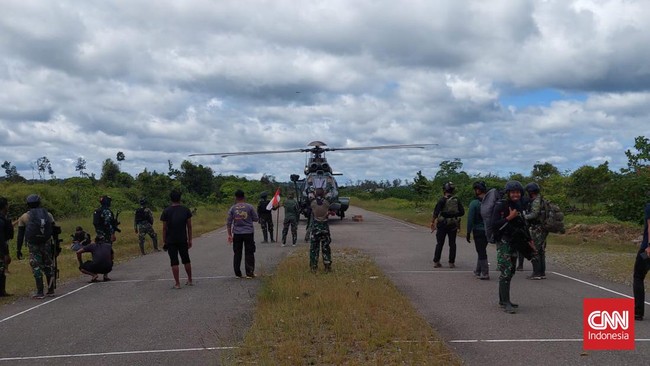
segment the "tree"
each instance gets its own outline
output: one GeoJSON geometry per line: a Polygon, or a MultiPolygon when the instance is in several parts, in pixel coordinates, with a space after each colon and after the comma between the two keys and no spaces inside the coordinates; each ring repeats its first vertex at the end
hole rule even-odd
{"type": "Polygon", "coordinates": [[[0,166],[5,170],[6,176],[6,180],[14,182],[18,181],[22,181],[26,180],[17,172],[17,169],[15,165],[11,165],[11,162],[7,161],[3,161],[5,162],[0,166]]]}
{"type": "Polygon", "coordinates": [[[413,188],[417,196],[416,207],[418,207],[421,202],[425,201],[427,197],[430,193],[432,188],[429,180],[423,175],[421,171],[418,171],[414,179],[413,184],[413,188]]]}
{"type": "Polygon", "coordinates": [[[84,157],[79,157],[77,160],[75,167],[75,170],[79,172],[81,177],[86,177],[87,175],[84,171],[86,168],[86,160],[82,158],[84,157]]]}
{"type": "Polygon", "coordinates": [[[124,159],[125,161],[125,154],[121,151],[119,151],[116,155],[116,160],[119,162],[123,161],[124,159]]]}
{"type": "Polygon", "coordinates": [[[438,181],[442,180],[447,181],[453,181],[458,176],[459,170],[463,168],[463,164],[459,158],[455,158],[452,162],[447,160],[443,161],[439,164],[440,170],[435,174],[434,180],[438,181]]]}
{"type": "Polygon", "coordinates": [[[627,157],[628,159],[628,167],[630,171],[638,172],[642,168],[650,168],[650,139],[643,136],[637,136],[635,140],[634,148],[636,149],[636,153],[632,153],[630,149],[624,152],[627,157]]]}
{"type": "Polygon", "coordinates": [[[108,158],[103,162],[102,167],[102,173],[99,181],[110,186],[115,186],[118,182],[118,176],[120,172],[120,168],[112,159],[108,158]]]}
{"type": "Polygon", "coordinates": [[[53,176],[54,172],[51,166],[51,161],[50,163],[49,159],[45,156],[38,158],[36,162],[36,165],[40,179],[43,180],[46,173],[46,172],[51,176],[53,176]]]}
{"type": "Polygon", "coordinates": [[[601,202],[603,198],[603,193],[605,188],[612,178],[612,172],[609,170],[608,161],[596,167],[585,165],[579,168],[571,174],[568,186],[569,186],[568,192],[570,196],[577,198],[581,202],[590,206],[597,202],[601,202]]]}
{"type": "Polygon", "coordinates": [[[559,169],[552,164],[548,162],[543,163],[537,162],[533,167],[533,169],[531,173],[531,177],[534,181],[538,182],[542,182],[552,176],[556,175],[560,175],[559,169]]]}
{"type": "Polygon", "coordinates": [[[209,195],[213,192],[213,170],[209,167],[205,167],[202,165],[196,165],[189,161],[186,160],[181,163],[181,170],[179,178],[181,185],[185,187],[188,192],[195,193],[201,196],[205,197],[209,195]]]}

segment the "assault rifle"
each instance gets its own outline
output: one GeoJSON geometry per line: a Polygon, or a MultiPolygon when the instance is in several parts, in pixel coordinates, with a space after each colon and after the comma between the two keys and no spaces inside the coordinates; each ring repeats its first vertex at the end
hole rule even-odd
{"type": "Polygon", "coordinates": [[[112,217],[111,224],[115,232],[121,232],[121,229],[119,229],[119,225],[121,224],[119,220],[119,216],[121,212],[119,209],[113,218],[112,217]]]}
{"type": "MultiPolygon", "coordinates": [[[[61,227],[54,225],[52,229],[52,237],[51,241],[53,261],[53,275],[51,280],[53,283],[53,288],[56,288],[57,280],[59,277],[59,273],[58,262],[57,258],[61,251],[61,244],[63,240],[58,237],[62,232],[61,227]]],[[[48,288],[49,286],[52,284],[48,284],[48,288]]]]}

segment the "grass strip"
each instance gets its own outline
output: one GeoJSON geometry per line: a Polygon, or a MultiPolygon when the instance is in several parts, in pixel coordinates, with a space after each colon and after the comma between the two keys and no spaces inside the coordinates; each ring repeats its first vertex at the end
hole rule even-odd
{"type": "Polygon", "coordinates": [[[356,250],[346,249],[337,250],[333,254],[334,271],[330,273],[319,272],[313,275],[308,268],[308,248],[300,248],[281,262],[273,276],[265,277],[259,294],[254,323],[237,355],[237,363],[253,363],[263,365],[335,365],[378,364],[458,365],[461,361],[441,340],[425,320],[417,313],[409,302],[370,259],[356,250]]]}

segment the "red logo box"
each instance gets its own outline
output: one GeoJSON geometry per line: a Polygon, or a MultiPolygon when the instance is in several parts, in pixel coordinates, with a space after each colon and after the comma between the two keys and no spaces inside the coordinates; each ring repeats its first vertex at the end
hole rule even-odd
{"type": "Polygon", "coordinates": [[[635,346],[633,313],[634,315],[634,299],[603,298],[601,299],[584,299],[583,304],[583,350],[634,350],[635,346]]]}

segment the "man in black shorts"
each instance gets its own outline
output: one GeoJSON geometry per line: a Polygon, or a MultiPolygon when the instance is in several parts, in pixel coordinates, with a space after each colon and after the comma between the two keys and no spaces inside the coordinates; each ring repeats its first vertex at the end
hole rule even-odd
{"type": "Polygon", "coordinates": [[[79,265],[79,270],[83,273],[91,276],[92,277],[90,282],[98,282],[98,278],[99,274],[103,274],[103,281],[110,281],[110,278],[106,275],[111,272],[113,264],[114,254],[111,243],[107,241],[101,236],[97,236],[94,243],[84,246],[76,252],[79,265]],[[82,262],[82,254],[89,251],[92,255],[92,260],[84,262],[82,262]]]}
{"type": "Polygon", "coordinates": [[[181,204],[181,193],[175,190],[170,193],[171,205],[164,209],[160,219],[163,224],[163,249],[168,252],[171,262],[172,271],[175,282],[174,289],[180,289],[179,270],[179,263],[178,256],[180,255],[183,264],[187,275],[186,286],[193,286],[191,264],[188,251],[192,246],[192,227],[191,220],[192,214],[190,210],[181,204]]]}

